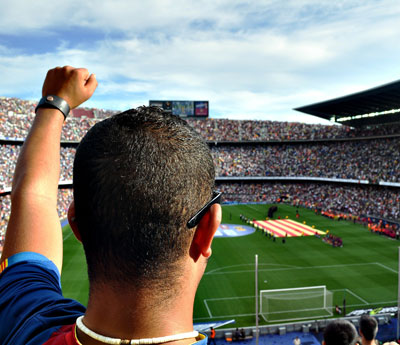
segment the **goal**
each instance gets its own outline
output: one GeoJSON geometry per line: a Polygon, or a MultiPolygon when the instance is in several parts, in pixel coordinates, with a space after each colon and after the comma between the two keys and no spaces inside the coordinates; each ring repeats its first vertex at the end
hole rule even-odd
{"type": "Polygon", "coordinates": [[[314,318],[332,316],[332,292],[328,291],[325,286],[314,286],[312,287],[306,287],[286,289],[262,290],[260,292],[260,315],[268,322],[297,320],[314,318]]]}

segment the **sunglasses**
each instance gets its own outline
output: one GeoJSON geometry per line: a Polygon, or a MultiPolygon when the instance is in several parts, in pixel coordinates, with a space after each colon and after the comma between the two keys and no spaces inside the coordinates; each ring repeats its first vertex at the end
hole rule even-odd
{"type": "Polygon", "coordinates": [[[218,191],[214,191],[212,199],[206,204],[192,217],[191,217],[187,223],[187,227],[190,228],[188,229],[193,228],[198,225],[201,219],[213,204],[220,203],[222,192],[218,191]]]}

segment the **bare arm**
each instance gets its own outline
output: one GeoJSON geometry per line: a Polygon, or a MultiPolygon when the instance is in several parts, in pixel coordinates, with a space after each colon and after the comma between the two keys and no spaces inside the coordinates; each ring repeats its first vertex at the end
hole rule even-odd
{"type": "MultiPolygon", "coordinates": [[[[46,109],[40,108],[38,112],[20,153],[14,174],[11,198],[11,214],[6,233],[4,248],[0,262],[17,253],[27,251],[40,253],[53,261],[61,273],[62,261],[62,235],[60,223],[57,212],[57,194],[60,171],[60,143],[61,133],[64,117],[58,109],[46,109]]],[[[86,69],[77,69],[67,66],[53,69],[48,72],[43,86],[42,95],[56,95],[67,101],[72,110],[85,101],[90,98],[97,86],[95,75],[90,75],[86,69]]]]}

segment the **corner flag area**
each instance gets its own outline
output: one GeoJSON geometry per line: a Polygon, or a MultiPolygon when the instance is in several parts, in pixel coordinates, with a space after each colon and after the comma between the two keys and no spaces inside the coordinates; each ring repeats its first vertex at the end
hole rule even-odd
{"type": "Polygon", "coordinates": [[[282,219],[278,220],[271,220],[267,221],[259,220],[251,222],[254,226],[262,229],[266,232],[268,232],[278,237],[291,237],[304,236],[325,235],[325,232],[301,223],[288,219],[282,219]]]}

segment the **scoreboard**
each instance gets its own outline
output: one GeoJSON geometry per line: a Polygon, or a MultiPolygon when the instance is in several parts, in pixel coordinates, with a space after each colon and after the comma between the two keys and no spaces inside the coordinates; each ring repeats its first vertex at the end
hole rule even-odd
{"type": "Polygon", "coordinates": [[[177,116],[186,117],[209,117],[209,101],[176,101],[154,100],[150,100],[149,103],[150,106],[156,106],[161,108],[165,111],[177,116]]]}

